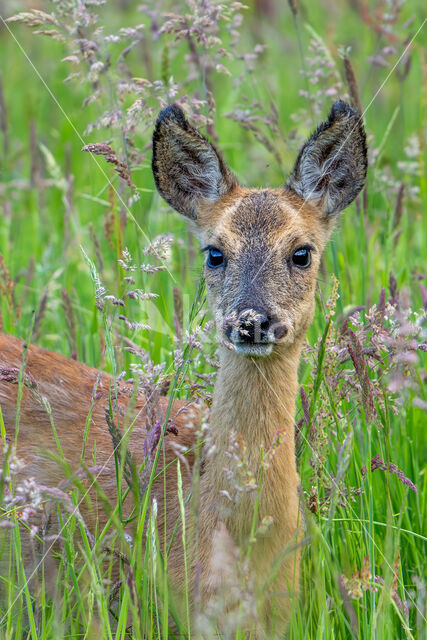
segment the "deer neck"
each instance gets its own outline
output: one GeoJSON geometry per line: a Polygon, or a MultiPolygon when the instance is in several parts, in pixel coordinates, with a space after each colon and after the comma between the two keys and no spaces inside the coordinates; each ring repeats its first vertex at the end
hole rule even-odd
{"type": "Polygon", "coordinates": [[[280,525],[284,520],[289,528],[290,513],[297,512],[297,494],[298,478],[296,470],[294,440],[294,423],[295,399],[297,391],[297,373],[302,340],[279,353],[267,358],[250,359],[240,356],[221,347],[220,354],[220,367],[215,388],[210,418],[210,445],[206,452],[204,482],[216,507],[220,519],[224,520],[229,530],[244,538],[249,532],[253,514],[253,505],[258,490],[253,485],[259,485],[259,517],[271,516],[274,522],[280,525]]]}

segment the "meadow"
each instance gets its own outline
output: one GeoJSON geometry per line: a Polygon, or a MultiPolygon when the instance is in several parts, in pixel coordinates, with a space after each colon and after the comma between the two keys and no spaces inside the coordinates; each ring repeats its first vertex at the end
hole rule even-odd
{"type": "MultiPolygon", "coordinates": [[[[377,640],[426,637],[426,470],[427,234],[425,156],[426,25],[421,0],[352,0],[221,2],[216,0],[110,1],[61,0],[41,3],[12,0],[0,3],[0,203],[0,330],[117,375],[133,376],[142,388],[168,389],[171,397],[196,398],[209,406],[215,375],[215,342],[201,277],[202,255],[181,218],[170,211],[155,190],[151,169],[151,136],[158,111],[177,100],[200,130],[214,140],[243,184],[260,187],[283,185],[302,143],[340,96],[364,113],[369,148],[369,176],[363,193],[344,213],[325,252],[317,293],[316,312],[301,362],[295,434],[307,531],[302,554],[301,596],[295,606],[289,629],[291,639],[370,638],[377,640]],[[131,344],[145,350],[142,360],[126,348],[131,344]]],[[[166,563],[155,535],[155,514],[151,513],[145,555],[139,556],[123,543],[122,581],[113,585],[102,572],[103,538],[72,542],[79,520],[72,517],[64,531],[56,598],[30,591],[20,561],[20,531],[27,527],[23,504],[13,504],[10,482],[1,474],[0,536],[11,535],[9,573],[0,576],[6,596],[0,604],[0,638],[151,638],[204,637],[170,608],[166,590],[157,586],[165,581],[166,563]],[[85,561],[81,570],[73,560],[78,556],[85,561]]],[[[255,616],[256,602],[247,584],[236,577],[230,588],[241,590],[242,618],[231,620],[225,638],[244,639],[245,616],[255,616]]],[[[108,533],[121,539],[120,522],[114,519],[108,533]]],[[[0,412],[0,436],[8,447],[0,412]]]]}

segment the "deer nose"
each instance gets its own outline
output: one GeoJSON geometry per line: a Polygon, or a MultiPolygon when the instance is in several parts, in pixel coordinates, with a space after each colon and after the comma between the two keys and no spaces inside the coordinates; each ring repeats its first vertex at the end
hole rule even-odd
{"type": "Polygon", "coordinates": [[[274,318],[267,315],[264,311],[250,308],[237,311],[237,318],[235,313],[228,317],[224,326],[226,336],[231,342],[241,344],[252,344],[278,342],[285,337],[288,332],[286,325],[274,318]]]}
{"type": "Polygon", "coordinates": [[[226,325],[226,335],[234,342],[253,344],[267,341],[268,337],[268,333],[271,326],[272,322],[265,312],[254,309],[245,309],[240,311],[237,320],[231,321],[226,325]]]}

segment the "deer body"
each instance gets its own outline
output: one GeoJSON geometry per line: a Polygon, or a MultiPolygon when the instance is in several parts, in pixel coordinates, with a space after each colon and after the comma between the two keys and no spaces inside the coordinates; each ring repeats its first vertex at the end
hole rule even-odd
{"type": "MultiPolygon", "coordinates": [[[[334,105],[329,116],[302,148],[287,184],[282,189],[249,189],[240,186],[216,149],[189,124],[178,105],[166,108],[159,116],[153,139],[153,172],[157,188],[165,200],[188,220],[207,256],[204,269],[209,303],[218,327],[220,365],[211,408],[198,495],[198,553],[191,566],[198,571],[204,603],[214,602],[220,593],[227,599],[227,567],[219,567],[215,557],[216,541],[225,535],[247,560],[258,600],[261,626],[253,637],[271,637],[272,629],[283,630],[290,615],[292,599],[298,592],[301,525],[293,429],[298,364],[305,335],[313,316],[316,279],[322,253],[340,211],[354,199],[363,186],[367,167],[364,129],[359,116],[341,100],[334,105]],[[242,457],[254,486],[250,487],[242,475],[242,457]],[[262,522],[270,523],[261,534],[256,531],[262,522]]],[[[97,372],[57,355],[30,348],[28,368],[50,402],[62,445],[72,468],[79,468],[80,447],[97,372]]],[[[45,439],[46,419],[24,392],[17,454],[25,459],[27,469],[47,485],[61,480],[61,471],[42,461],[40,449],[55,450],[53,438],[45,439]]],[[[8,435],[14,430],[16,397],[9,382],[1,382],[1,368],[20,367],[22,348],[15,339],[0,335],[0,401],[8,435]]],[[[113,445],[102,414],[103,408],[95,403],[90,433],[102,464],[110,460],[113,445]]],[[[191,451],[194,444],[194,409],[176,401],[172,409],[178,428],[177,442],[191,451]]],[[[129,446],[138,463],[143,455],[140,444],[145,438],[143,398],[138,398],[137,417],[129,446]]],[[[176,471],[173,466],[167,473],[168,498],[166,527],[174,528],[178,514],[176,494],[176,471]]],[[[183,585],[183,555],[179,544],[174,544],[168,565],[173,582],[181,589],[183,585]]],[[[115,495],[115,479],[113,471],[99,479],[107,495],[115,495]]],[[[167,462],[173,458],[172,436],[166,439],[167,462]]],[[[183,477],[186,496],[193,488],[190,474],[183,477]]],[[[108,386],[110,379],[104,375],[101,383],[108,386]]],[[[126,411],[127,400],[121,400],[122,412],[126,411]]],[[[161,504],[161,490],[153,489],[161,504]]],[[[240,603],[228,602],[230,609],[240,603]]],[[[96,511],[93,521],[102,516],[96,511]]]]}
{"type": "MultiPolygon", "coordinates": [[[[94,475],[101,471],[98,481],[113,505],[116,501],[117,487],[115,475],[114,446],[107,426],[105,414],[110,392],[114,397],[114,379],[109,375],[53,352],[30,345],[26,358],[25,374],[27,382],[23,388],[17,442],[17,455],[25,464],[22,473],[26,478],[34,478],[40,484],[56,488],[64,479],[64,468],[48,454],[60,457],[46,410],[38,398],[33,395],[27,385],[35,383],[38,396],[46,398],[50,404],[53,420],[64,456],[73,471],[81,469],[83,464],[90,469],[95,468],[94,475]],[[92,411],[84,455],[82,456],[84,437],[88,415],[92,411]]],[[[22,363],[24,347],[23,341],[0,332],[0,404],[9,442],[13,444],[16,434],[16,413],[18,389],[17,380],[22,363]]],[[[128,405],[132,405],[132,413],[136,418],[130,430],[129,449],[138,465],[144,461],[143,443],[146,435],[145,397],[139,394],[133,407],[131,400],[132,390],[123,385],[118,390],[119,425],[122,430],[128,405]]],[[[197,420],[196,412],[188,402],[176,401],[171,416],[179,431],[179,443],[190,452],[188,461],[192,464],[191,448],[194,442],[194,430],[192,426],[197,420]]],[[[100,506],[97,510],[90,509],[82,500],[81,510],[88,525],[93,528],[105,525],[108,516],[100,506]]],[[[173,449],[174,435],[165,438],[166,448],[166,465],[176,459],[176,454],[173,449]]],[[[168,398],[160,398],[159,418],[165,415],[168,398]]],[[[176,491],[176,469],[168,479],[176,491]]],[[[160,488],[154,494],[160,503],[164,492],[160,488]]],[[[172,501],[171,506],[178,514],[176,501],[172,501]]],[[[126,504],[127,511],[131,511],[131,504],[126,504]]]]}

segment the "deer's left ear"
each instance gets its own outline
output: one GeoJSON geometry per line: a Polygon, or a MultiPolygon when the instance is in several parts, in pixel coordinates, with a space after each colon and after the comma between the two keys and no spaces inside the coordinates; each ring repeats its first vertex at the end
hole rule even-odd
{"type": "Polygon", "coordinates": [[[362,120],[358,113],[345,102],[341,100],[334,103],[327,121],[322,123],[301,149],[292,173],[285,185],[305,200],[317,206],[326,217],[335,215],[347,207],[355,198],[363,187],[367,170],[367,157],[366,138],[362,120]]]}
{"type": "Polygon", "coordinates": [[[176,104],[172,104],[159,114],[153,136],[153,153],[152,166],[155,182],[160,195],[178,212],[197,222],[199,211],[203,202],[215,203],[219,200],[237,185],[237,180],[225,164],[219,151],[186,120],[183,110],[176,104]]]}

